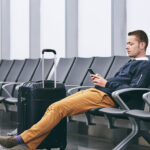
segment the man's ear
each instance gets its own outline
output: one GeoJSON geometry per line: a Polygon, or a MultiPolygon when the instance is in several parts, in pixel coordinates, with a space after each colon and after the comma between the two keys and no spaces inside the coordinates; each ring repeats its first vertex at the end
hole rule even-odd
{"type": "Polygon", "coordinates": [[[144,42],[140,42],[140,45],[141,49],[145,49],[146,43],[144,42]]]}

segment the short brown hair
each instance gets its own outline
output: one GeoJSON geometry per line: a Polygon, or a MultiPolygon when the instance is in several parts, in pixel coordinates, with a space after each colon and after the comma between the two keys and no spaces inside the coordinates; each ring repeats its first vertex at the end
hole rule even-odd
{"type": "Polygon", "coordinates": [[[130,33],[129,31],[128,36],[135,35],[138,39],[140,42],[145,42],[146,44],[145,49],[145,51],[148,45],[148,37],[146,33],[142,30],[136,30],[131,32],[130,33]]]}

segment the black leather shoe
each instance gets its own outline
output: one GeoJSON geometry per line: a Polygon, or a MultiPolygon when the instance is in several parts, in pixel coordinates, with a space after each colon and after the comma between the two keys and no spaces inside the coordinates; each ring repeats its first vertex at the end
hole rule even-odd
{"type": "Polygon", "coordinates": [[[7,136],[0,136],[0,144],[4,147],[9,148],[13,147],[17,145],[17,143],[16,139],[12,136],[13,137],[7,136]]]}

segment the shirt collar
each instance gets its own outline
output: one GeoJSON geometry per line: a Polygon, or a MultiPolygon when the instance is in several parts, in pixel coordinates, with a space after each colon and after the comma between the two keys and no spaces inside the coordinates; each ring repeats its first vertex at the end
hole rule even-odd
{"type": "Polygon", "coordinates": [[[142,57],[138,58],[133,58],[133,60],[149,60],[149,58],[147,57],[142,57]]]}

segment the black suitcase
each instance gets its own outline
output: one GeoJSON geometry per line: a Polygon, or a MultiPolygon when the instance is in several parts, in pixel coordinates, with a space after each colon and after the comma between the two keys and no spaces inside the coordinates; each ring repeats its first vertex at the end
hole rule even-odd
{"type": "MultiPolygon", "coordinates": [[[[55,77],[55,82],[53,81],[43,81],[45,80],[34,82],[27,82],[23,84],[24,85],[19,88],[18,101],[18,134],[22,133],[25,130],[29,128],[34,124],[39,121],[45,112],[48,106],[57,101],[58,101],[63,98],[66,97],[66,91],[64,86],[61,82],[56,84],[56,79],[55,77]]],[[[47,137],[38,147],[39,148],[44,148],[48,149],[53,148],[60,148],[60,150],[64,150],[66,148],[67,142],[67,121],[65,117],[50,133],[47,137]]],[[[42,54],[44,55],[44,52],[54,52],[55,55],[57,53],[56,52],[52,50],[43,50],[42,54]]],[[[44,61],[44,56],[43,59],[44,61]]]]}

